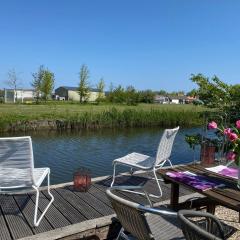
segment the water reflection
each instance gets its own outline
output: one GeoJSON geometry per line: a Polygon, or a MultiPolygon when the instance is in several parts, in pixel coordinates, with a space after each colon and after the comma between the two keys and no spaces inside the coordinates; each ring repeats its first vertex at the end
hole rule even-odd
{"type": "MultiPolygon", "coordinates": [[[[15,136],[30,135],[33,140],[33,144],[35,163],[36,168],[45,166],[51,168],[51,183],[53,184],[71,181],[74,171],[81,166],[85,166],[91,170],[93,176],[100,176],[112,174],[112,160],[122,156],[131,152],[138,152],[152,156],[155,156],[160,138],[163,130],[158,128],[137,128],[132,129],[111,129],[89,130],[83,130],[76,132],[67,131],[63,132],[49,131],[29,132],[24,134],[20,133],[13,135],[15,136]]],[[[189,129],[180,129],[175,141],[172,154],[172,163],[175,164],[189,162],[193,160],[193,153],[186,142],[184,140],[185,134],[190,134],[197,133],[201,130],[197,128],[193,128],[189,129]]],[[[5,136],[13,136],[12,134],[5,134],[5,136]]],[[[198,157],[199,153],[196,154],[198,157]]]]}

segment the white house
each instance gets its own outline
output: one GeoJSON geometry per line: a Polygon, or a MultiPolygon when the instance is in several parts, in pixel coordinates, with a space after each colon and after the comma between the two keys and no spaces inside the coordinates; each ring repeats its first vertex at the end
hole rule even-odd
{"type": "Polygon", "coordinates": [[[14,103],[17,101],[15,100],[23,102],[28,100],[32,100],[31,101],[36,97],[36,93],[34,89],[4,89],[4,102],[7,103],[14,103]]]}
{"type": "Polygon", "coordinates": [[[170,103],[173,104],[185,104],[186,102],[187,97],[185,96],[173,96],[169,97],[170,99],[170,103]]]}
{"type": "Polygon", "coordinates": [[[170,101],[168,97],[167,96],[159,95],[155,95],[154,100],[155,103],[166,104],[170,103],[170,101]]]}

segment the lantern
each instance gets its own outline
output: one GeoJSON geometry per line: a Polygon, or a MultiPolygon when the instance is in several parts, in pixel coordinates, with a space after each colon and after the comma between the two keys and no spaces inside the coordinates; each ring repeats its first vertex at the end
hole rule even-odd
{"type": "Polygon", "coordinates": [[[90,188],[91,182],[90,170],[86,168],[83,167],[79,169],[74,173],[73,179],[74,185],[74,189],[77,191],[85,192],[90,188]]]}

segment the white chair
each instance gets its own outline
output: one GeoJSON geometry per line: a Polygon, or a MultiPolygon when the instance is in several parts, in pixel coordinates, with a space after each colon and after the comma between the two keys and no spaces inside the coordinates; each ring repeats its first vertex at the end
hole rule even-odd
{"type": "Polygon", "coordinates": [[[152,197],[154,197],[158,198],[162,196],[162,191],[161,187],[159,183],[159,180],[156,174],[156,171],[164,166],[165,163],[168,162],[172,168],[172,162],[171,164],[170,157],[174,140],[177,133],[179,129],[179,127],[177,127],[173,129],[168,129],[164,130],[164,132],[161,138],[158,148],[157,153],[155,158],[149,156],[134,152],[123,157],[114,160],[113,163],[113,179],[111,184],[111,188],[112,187],[115,181],[116,175],[116,166],[119,165],[123,165],[128,166],[135,169],[138,169],[146,171],[152,171],[154,175],[154,180],[155,178],[160,194],[161,195],[157,195],[151,194],[152,197]]]}
{"type": "Polygon", "coordinates": [[[34,168],[34,160],[32,146],[32,142],[31,137],[27,136],[28,137],[18,137],[0,138],[0,194],[3,193],[12,194],[20,190],[25,190],[31,188],[36,189],[36,201],[34,215],[34,226],[38,226],[43,217],[50,206],[54,200],[54,198],[50,191],[49,184],[50,186],[50,177],[49,179],[50,172],[50,168],[34,168]],[[39,188],[45,178],[47,176],[47,182],[48,186],[47,190],[51,198],[50,202],[42,213],[37,221],[37,217],[39,198],[39,188]]]}

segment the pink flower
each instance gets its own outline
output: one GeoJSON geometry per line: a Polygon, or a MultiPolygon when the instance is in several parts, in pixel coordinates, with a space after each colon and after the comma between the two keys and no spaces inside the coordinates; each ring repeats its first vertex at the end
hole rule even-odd
{"type": "Polygon", "coordinates": [[[216,129],[217,127],[217,123],[213,121],[208,124],[208,129],[216,129]]]}
{"type": "Polygon", "coordinates": [[[238,135],[235,133],[230,133],[228,136],[229,140],[233,142],[234,141],[237,139],[238,139],[238,135]]]}
{"type": "Polygon", "coordinates": [[[236,128],[240,129],[240,120],[239,120],[237,121],[236,122],[236,128]]]}
{"type": "Polygon", "coordinates": [[[231,134],[232,132],[231,128],[228,128],[224,129],[224,135],[228,135],[227,136],[231,134]]]}
{"type": "Polygon", "coordinates": [[[231,152],[228,152],[226,158],[229,160],[235,160],[236,155],[233,151],[229,151],[231,152]]]}

